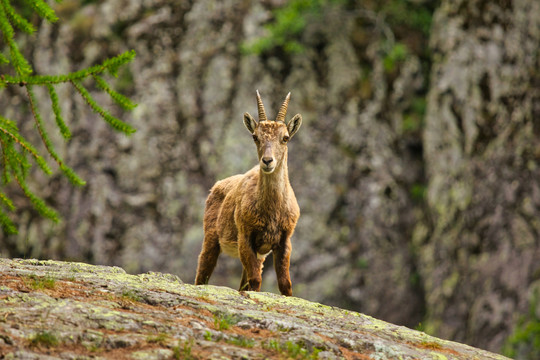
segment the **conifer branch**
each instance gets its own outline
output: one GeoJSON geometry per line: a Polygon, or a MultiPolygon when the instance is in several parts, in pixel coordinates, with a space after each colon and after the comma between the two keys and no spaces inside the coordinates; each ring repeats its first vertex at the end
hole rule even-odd
{"type": "Polygon", "coordinates": [[[53,209],[46,205],[44,201],[33,193],[28,187],[25,181],[21,181],[18,175],[14,175],[16,180],[26,197],[30,200],[36,210],[43,216],[50,219],[55,222],[59,222],[59,216],[57,212],[53,209]]]}
{"type": "Polygon", "coordinates": [[[9,63],[9,59],[7,59],[1,52],[0,54],[0,65],[3,64],[7,64],[9,63]]]}
{"type": "MultiPolygon", "coordinates": [[[[8,158],[4,165],[7,163],[12,172],[15,179],[25,195],[31,202],[36,210],[43,216],[57,222],[59,221],[59,216],[55,211],[46,205],[44,201],[35,195],[28,187],[25,181],[29,167],[29,165],[24,156],[20,154],[14,155],[9,155],[9,151],[13,150],[1,135],[0,137],[0,141],[4,155],[4,159],[8,158]],[[18,164],[12,165],[13,158],[17,158],[18,164]]],[[[3,225],[2,219],[0,221],[3,225]]]]}
{"type": "Polygon", "coordinates": [[[31,85],[26,85],[26,88],[30,106],[39,133],[43,143],[46,147],[47,151],[51,156],[58,164],[60,168],[68,178],[73,184],[81,186],[87,183],[79,177],[72,169],[67,166],[57,153],[46,131],[45,131],[43,122],[40,114],[37,108],[37,102],[31,85]]]}
{"type": "MultiPolygon", "coordinates": [[[[17,234],[18,232],[16,227],[9,217],[5,214],[4,209],[0,207],[0,224],[4,232],[10,234],[17,234]]],[[[15,211],[15,207],[12,201],[2,192],[0,192],[0,203],[7,207],[9,211],[15,211]]]]}
{"type": "Polygon", "coordinates": [[[15,209],[15,207],[12,201],[2,192],[0,192],[0,202],[7,207],[10,211],[14,211],[15,209]]]}
{"type": "MultiPolygon", "coordinates": [[[[25,77],[29,75],[33,72],[32,68],[20,52],[18,46],[14,40],[14,30],[8,19],[8,18],[3,0],[0,4],[0,31],[2,32],[4,40],[9,47],[10,51],[11,62],[16,71],[20,77],[25,77]]],[[[0,87],[2,85],[0,82],[0,87]]]]}
{"type": "Polygon", "coordinates": [[[119,93],[115,91],[109,86],[105,80],[96,74],[92,74],[93,77],[97,84],[102,90],[106,91],[117,104],[126,110],[132,110],[138,105],[135,103],[133,103],[130,99],[119,93]]]}
{"type": "MultiPolygon", "coordinates": [[[[22,147],[26,152],[30,153],[42,170],[49,175],[53,173],[45,160],[41,157],[36,149],[20,135],[18,129],[13,121],[5,118],[0,115],[0,133],[2,133],[22,147]]],[[[7,143],[3,143],[3,151],[9,151],[13,146],[8,147],[7,143]]]]}
{"type": "Polygon", "coordinates": [[[7,154],[7,152],[6,143],[10,142],[1,135],[0,136],[0,142],[2,145],[2,163],[3,167],[2,176],[2,180],[3,184],[5,184],[9,183],[11,179],[10,174],[10,160],[7,154]]]}
{"type": "Polygon", "coordinates": [[[71,137],[71,133],[64,121],[61,114],[61,108],[60,108],[58,96],[55,90],[53,85],[47,83],[46,85],[48,89],[52,104],[52,110],[55,115],[56,123],[59,129],[61,134],[65,140],[69,140],[71,137]]]}
{"type": "Polygon", "coordinates": [[[91,96],[84,86],[77,80],[72,80],[70,81],[90,107],[104,119],[110,125],[115,129],[128,135],[132,134],[136,131],[133,127],[126,123],[125,123],[112,115],[107,111],[100,107],[91,96]]]}
{"type": "Polygon", "coordinates": [[[0,223],[2,227],[3,232],[7,234],[12,235],[18,234],[18,231],[16,226],[7,215],[4,211],[0,209],[0,223]]]}
{"type": "Polygon", "coordinates": [[[73,80],[82,80],[90,76],[102,74],[106,71],[117,77],[117,72],[119,68],[134,59],[136,53],[134,50],[130,50],[112,58],[106,60],[101,64],[95,65],[89,68],[77,71],[69,74],[53,75],[13,76],[5,75],[0,78],[0,88],[3,85],[24,85],[29,84],[33,85],[56,84],[71,82],[73,80]]]}
{"type": "Polygon", "coordinates": [[[42,0],[25,0],[25,2],[37,12],[40,17],[45,19],[51,23],[57,22],[58,18],[53,9],[46,3],[42,0]]]}
{"type": "Polygon", "coordinates": [[[1,0],[6,14],[11,23],[19,29],[29,34],[35,33],[35,27],[25,19],[16,12],[11,5],[8,0],[1,0]]]}
{"type": "MultiPolygon", "coordinates": [[[[132,50],[108,59],[97,65],[71,73],[55,75],[34,75],[32,67],[22,54],[15,40],[15,29],[31,34],[36,30],[32,23],[19,14],[11,4],[11,0],[0,0],[0,30],[4,44],[9,50],[9,54],[0,53],[0,64],[9,64],[15,71],[15,75],[0,74],[0,90],[9,85],[25,86],[29,105],[39,134],[46,150],[69,180],[76,185],[86,184],[63,160],[57,153],[44,125],[33,86],[46,86],[51,101],[57,127],[65,140],[70,140],[71,133],[62,116],[59,100],[55,85],[62,83],[71,83],[93,110],[97,113],[116,130],[129,134],[135,132],[134,128],[115,117],[98,105],[81,82],[88,77],[93,77],[98,87],[107,93],[120,107],[130,110],[137,106],[126,97],[113,90],[101,76],[104,72],[108,72],[116,77],[120,67],[134,59],[136,53],[132,50]]],[[[31,166],[29,158],[33,158],[35,162],[47,175],[52,173],[50,167],[34,146],[21,135],[15,122],[0,116],[0,137],[2,176],[4,186],[14,178],[25,195],[41,215],[58,222],[59,218],[58,213],[46,205],[44,201],[30,190],[26,182],[31,166]]],[[[15,211],[15,206],[6,194],[0,192],[0,225],[5,234],[17,234],[17,228],[7,215],[5,211],[15,211]]],[[[40,17],[50,22],[56,22],[58,18],[52,8],[43,0],[24,0],[40,17]]]]}

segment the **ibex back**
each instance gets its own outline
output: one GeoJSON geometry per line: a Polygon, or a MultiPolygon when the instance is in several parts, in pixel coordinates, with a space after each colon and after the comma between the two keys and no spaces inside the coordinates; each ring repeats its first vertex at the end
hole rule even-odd
{"type": "Polygon", "coordinates": [[[291,245],[290,241],[300,214],[300,210],[288,177],[287,156],[287,143],[300,128],[302,120],[301,114],[297,114],[285,125],[285,117],[290,97],[290,92],[280,108],[275,121],[268,121],[260,96],[257,90],[258,122],[248,113],[244,113],[244,124],[253,137],[257,150],[259,164],[243,175],[236,175],[217,182],[212,188],[206,202],[204,218],[204,239],[199,259],[195,285],[207,283],[215,267],[219,254],[223,252],[231,256],[240,258],[243,268],[240,290],[260,291],[262,278],[262,268],[264,260],[269,253],[273,251],[274,265],[280,291],[283,295],[293,295],[289,272],[291,245]]]}

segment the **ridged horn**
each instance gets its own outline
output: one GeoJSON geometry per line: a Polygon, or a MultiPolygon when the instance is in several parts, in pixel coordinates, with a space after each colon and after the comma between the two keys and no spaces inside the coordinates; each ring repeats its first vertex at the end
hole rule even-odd
{"type": "Polygon", "coordinates": [[[285,122],[285,117],[290,99],[291,93],[289,92],[286,97],[283,103],[280,108],[275,121],[278,121],[285,122]]]}
{"type": "Polygon", "coordinates": [[[259,93],[257,89],[256,91],[257,101],[258,113],[259,121],[267,121],[267,119],[264,107],[259,93]]]}

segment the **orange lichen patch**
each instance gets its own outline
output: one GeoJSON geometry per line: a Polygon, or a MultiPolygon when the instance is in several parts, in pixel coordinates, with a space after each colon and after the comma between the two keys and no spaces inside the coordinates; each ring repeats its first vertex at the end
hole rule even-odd
{"type": "Polygon", "coordinates": [[[434,342],[422,342],[419,344],[417,344],[417,346],[422,348],[436,350],[440,350],[443,348],[441,344],[434,342]]]}
{"type": "Polygon", "coordinates": [[[91,298],[101,298],[98,292],[84,284],[79,282],[55,279],[38,276],[17,276],[5,275],[0,278],[0,284],[14,290],[27,293],[36,291],[44,293],[52,297],[61,299],[68,298],[82,298],[86,299],[91,298]]]}
{"type": "MultiPolygon", "coordinates": [[[[54,346],[48,346],[40,345],[32,347],[33,351],[49,356],[54,355],[59,355],[68,353],[80,356],[104,356],[105,358],[119,360],[129,360],[133,359],[132,354],[137,351],[160,349],[168,348],[150,342],[146,342],[132,346],[112,349],[105,347],[97,347],[89,348],[81,344],[61,344],[54,346]]],[[[174,352],[174,349],[168,349],[170,350],[174,352]]],[[[178,351],[180,351],[180,345],[178,351]]]]}
{"type": "Polygon", "coordinates": [[[411,345],[416,348],[427,349],[436,351],[441,353],[445,353],[455,355],[460,355],[460,353],[454,350],[447,347],[445,347],[441,344],[433,341],[423,341],[421,342],[407,342],[407,344],[411,345]]]}
{"type": "Polygon", "coordinates": [[[13,290],[24,292],[29,292],[31,289],[23,282],[21,277],[18,276],[4,275],[0,278],[0,284],[1,286],[5,286],[13,290]]]}
{"type": "Polygon", "coordinates": [[[339,347],[339,348],[344,359],[349,360],[370,360],[373,358],[368,354],[359,353],[343,347],[339,347]]]}
{"type": "Polygon", "coordinates": [[[236,326],[232,326],[229,330],[225,330],[224,332],[232,333],[247,338],[257,339],[276,338],[276,333],[266,329],[254,328],[248,328],[244,329],[244,328],[236,326]]]}
{"type": "Polygon", "coordinates": [[[347,348],[341,345],[334,339],[322,334],[318,333],[315,334],[320,337],[325,343],[331,343],[337,346],[338,347],[340,352],[344,359],[351,360],[363,360],[367,360],[372,358],[367,354],[360,353],[347,348]]]}

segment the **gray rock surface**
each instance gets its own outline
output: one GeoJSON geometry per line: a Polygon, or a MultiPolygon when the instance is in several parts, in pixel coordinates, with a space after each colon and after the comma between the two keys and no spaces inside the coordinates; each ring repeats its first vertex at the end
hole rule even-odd
{"type": "Polygon", "coordinates": [[[296,298],[266,293],[240,292],[224,287],[188,285],[173,275],[157,273],[129,275],[122,268],[53,261],[0,259],[0,356],[4,359],[276,359],[294,358],[301,359],[452,359],[503,360],[505,357],[457,343],[443,340],[403,327],[390,324],[365,315],[296,298]]]}

